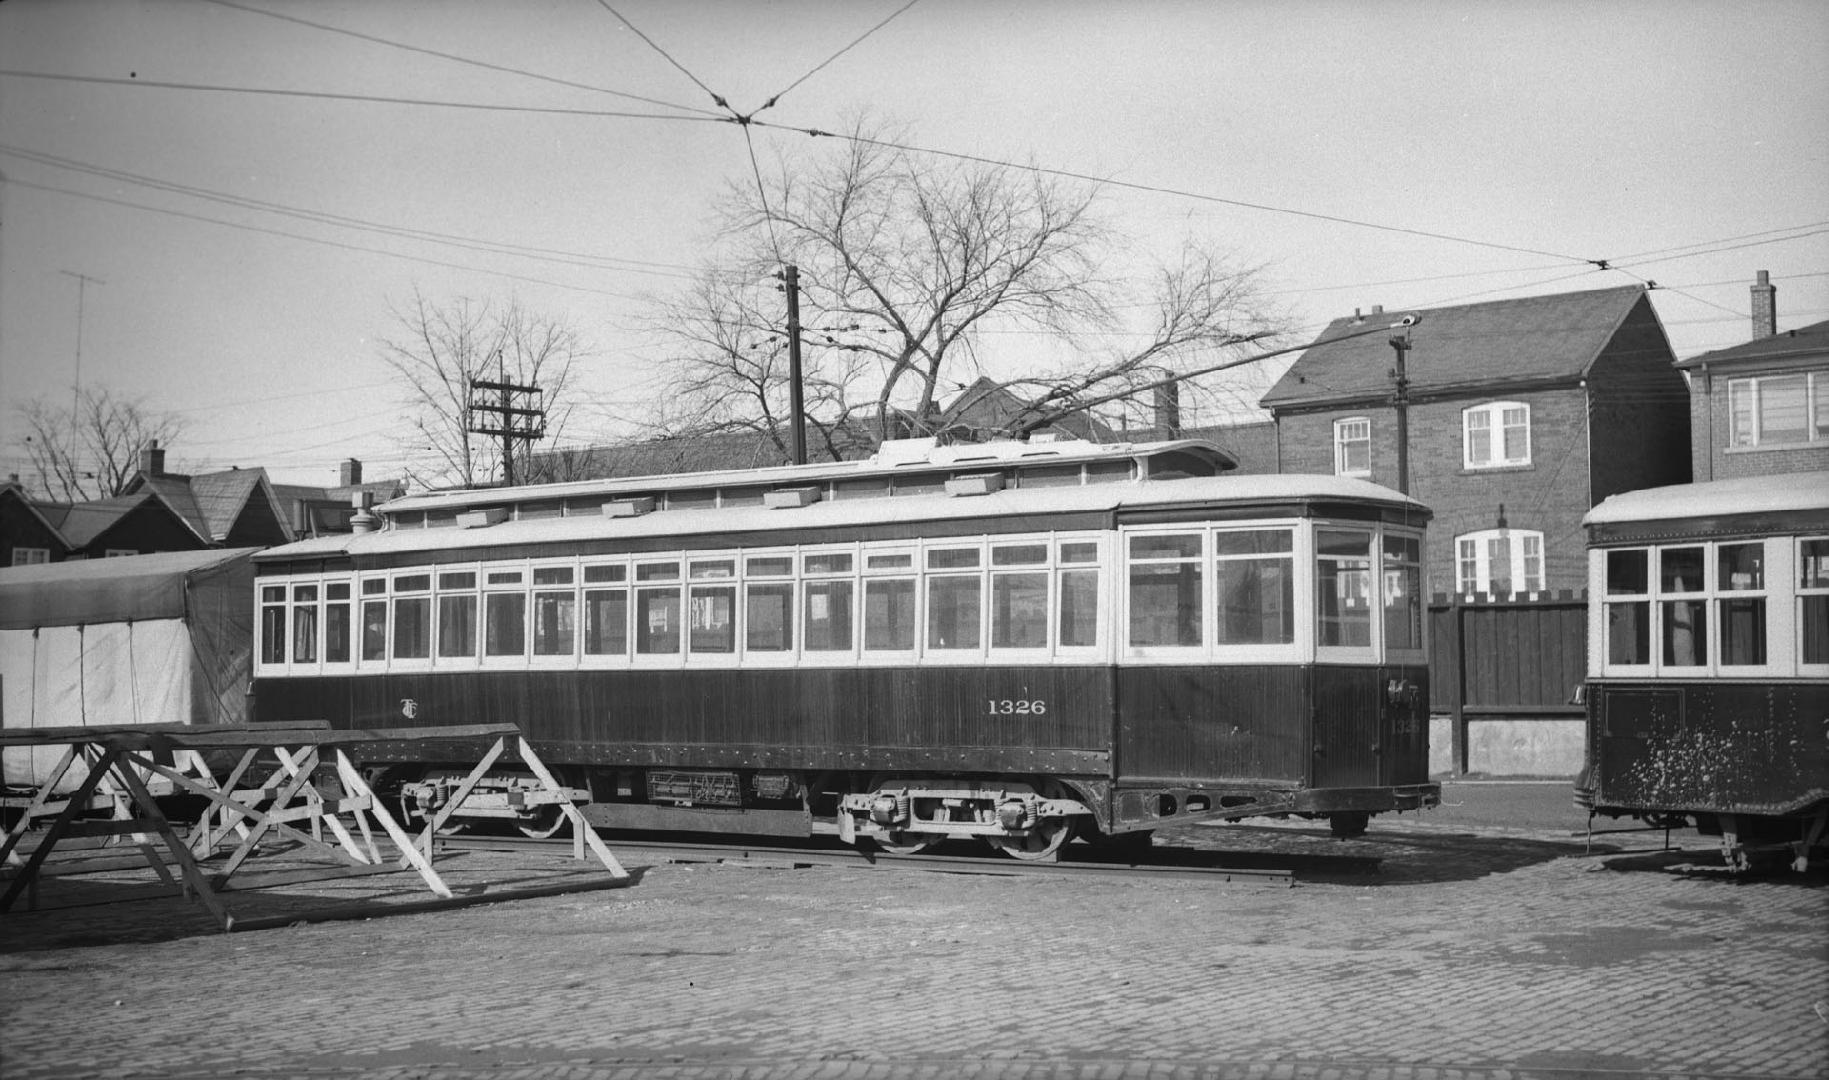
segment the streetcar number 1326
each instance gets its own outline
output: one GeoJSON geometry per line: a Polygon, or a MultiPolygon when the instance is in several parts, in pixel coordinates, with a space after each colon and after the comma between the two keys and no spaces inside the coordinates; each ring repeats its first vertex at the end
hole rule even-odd
{"type": "Polygon", "coordinates": [[[1047,703],[1043,700],[992,699],[987,702],[990,715],[1044,715],[1047,711],[1047,703]]]}

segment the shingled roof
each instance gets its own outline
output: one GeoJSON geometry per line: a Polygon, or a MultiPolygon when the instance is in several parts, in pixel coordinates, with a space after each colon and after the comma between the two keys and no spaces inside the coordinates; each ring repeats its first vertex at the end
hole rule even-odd
{"type": "Polygon", "coordinates": [[[1694,368],[1706,365],[1734,364],[1784,360],[1829,354],[1829,320],[1760,338],[1735,346],[1697,355],[1678,362],[1678,368],[1694,368]]]}
{"type": "MultiPolygon", "coordinates": [[[[1521,298],[1429,309],[1406,309],[1420,312],[1421,321],[1410,333],[1412,347],[1405,360],[1412,396],[1479,392],[1496,386],[1584,376],[1635,308],[1642,303],[1652,319],[1644,286],[1634,286],[1521,298]]],[[[1394,356],[1389,333],[1381,333],[1406,311],[1335,319],[1259,402],[1270,409],[1353,402],[1389,397],[1394,356]]]]}

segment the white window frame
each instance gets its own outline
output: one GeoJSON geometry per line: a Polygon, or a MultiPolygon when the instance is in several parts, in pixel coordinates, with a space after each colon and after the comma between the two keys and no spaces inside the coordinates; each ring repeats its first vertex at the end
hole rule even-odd
{"type": "Polygon", "coordinates": [[[1492,542],[1506,539],[1513,585],[1509,597],[1545,591],[1544,535],[1541,531],[1506,527],[1482,530],[1454,537],[1455,549],[1456,593],[1462,595],[1492,593],[1493,576],[1491,570],[1492,542]],[[1471,584],[1466,569],[1470,556],[1474,566],[1471,584]],[[1536,572],[1534,586],[1528,573],[1534,561],[1536,572]]]}
{"type": "Polygon", "coordinates": [[[1369,478],[1372,472],[1371,453],[1371,422],[1369,416],[1353,416],[1336,419],[1333,424],[1334,470],[1336,475],[1354,477],[1369,478]],[[1352,443],[1364,443],[1365,466],[1355,470],[1348,465],[1348,446],[1352,443]]]}
{"type": "Polygon", "coordinates": [[[1306,621],[1310,624],[1316,662],[1361,665],[1380,662],[1384,654],[1383,631],[1383,579],[1381,560],[1383,527],[1374,522],[1316,519],[1311,527],[1300,531],[1306,538],[1308,612],[1306,621]],[[1368,624],[1368,642],[1363,645],[1332,645],[1323,643],[1320,633],[1321,569],[1320,535],[1323,531],[1362,534],[1369,538],[1366,553],[1366,594],[1364,599],[1368,624]]]}
{"type": "MultiPolygon", "coordinates": [[[[1829,585],[1811,587],[1803,585],[1803,544],[1809,541],[1829,544],[1829,535],[1805,535],[1783,541],[1789,546],[1790,564],[1780,567],[1776,564],[1768,564],[1767,585],[1774,593],[1772,607],[1784,602],[1781,583],[1796,595],[1789,603],[1791,615],[1790,622],[1794,639],[1791,645],[1791,654],[1794,659],[1796,673],[1801,676],[1829,676],[1829,663],[1805,663],[1803,651],[1803,606],[1806,597],[1829,597],[1829,585]],[[1779,569],[1787,576],[1784,583],[1775,582],[1774,575],[1779,569]]],[[[1768,660],[1772,657],[1775,644],[1768,638],[1768,660]]]]}
{"type": "Polygon", "coordinates": [[[12,566],[44,565],[50,563],[50,549],[45,547],[14,547],[12,555],[12,566]]]}
{"type": "Polygon", "coordinates": [[[1818,423],[1821,407],[1829,394],[1829,372],[1811,370],[1774,372],[1728,380],[1728,451],[1771,450],[1819,447],[1829,441],[1829,427],[1818,423]],[[1804,380],[1804,413],[1805,437],[1799,441],[1767,442],[1761,427],[1762,383],[1798,377],[1804,380]],[[1736,415],[1742,405],[1747,409],[1746,437],[1741,437],[1736,415]]]}
{"type": "Polygon", "coordinates": [[[1315,639],[1316,615],[1312,603],[1305,601],[1313,588],[1312,531],[1304,527],[1301,519],[1285,518],[1228,523],[1213,530],[1206,543],[1205,573],[1210,580],[1206,585],[1208,609],[1205,613],[1211,655],[1218,661],[1228,663],[1297,663],[1310,654],[1315,639]],[[1291,546],[1289,552],[1257,558],[1287,557],[1290,563],[1292,637],[1289,642],[1246,643],[1219,643],[1219,563],[1254,558],[1250,556],[1231,556],[1218,554],[1217,534],[1262,531],[1290,532],[1291,546]]]}
{"type": "Polygon", "coordinates": [[[580,559],[578,574],[579,604],[577,632],[580,670],[628,669],[631,665],[634,649],[634,573],[632,556],[619,554],[614,556],[587,556],[580,559]],[[585,630],[588,619],[586,600],[588,594],[597,591],[621,591],[624,595],[623,628],[624,651],[620,653],[593,653],[585,650],[585,630]],[[588,571],[601,567],[620,567],[623,575],[620,580],[604,581],[587,581],[588,571]]]}
{"type": "Polygon", "coordinates": [[[1477,470],[1524,467],[1532,464],[1531,406],[1527,403],[1516,401],[1495,401],[1463,409],[1463,467],[1469,470],[1477,470]],[[1512,410],[1522,410],[1523,450],[1521,457],[1507,457],[1505,433],[1507,429],[1506,414],[1512,410]],[[1475,449],[1484,446],[1486,460],[1476,460],[1475,449]],[[1482,430],[1476,433],[1475,418],[1483,419],[1482,430]]]}
{"type": "Polygon", "coordinates": [[[1209,663],[1213,645],[1212,621],[1215,605],[1211,525],[1192,522],[1178,525],[1154,525],[1119,529],[1112,577],[1121,601],[1112,632],[1122,662],[1184,663],[1209,663]],[[1201,625],[1201,640],[1194,645],[1135,645],[1131,640],[1132,600],[1131,571],[1134,566],[1191,564],[1199,570],[1201,595],[1198,602],[1201,625]],[[1134,539],[1165,536],[1195,536],[1200,540],[1199,551],[1193,557],[1133,560],[1130,546],[1134,539]]]}

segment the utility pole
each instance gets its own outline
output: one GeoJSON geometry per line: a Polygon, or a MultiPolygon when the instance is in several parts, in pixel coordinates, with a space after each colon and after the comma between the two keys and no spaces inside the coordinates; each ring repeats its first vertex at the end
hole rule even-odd
{"type": "Polygon", "coordinates": [[[790,263],[780,276],[787,299],[787,327],[790,373],[790,402],[793,464],[800,465],[807,464],[798,291],[798,267],[790,263]]]}
{"type": "Polygon", "coordinates": [[[545,411],[539,402],[542,391],[539,387],[507,383],[504,362],[499,381],[469,380],[470,399],[466,406],[472,415],[479,412],[496,414],[499,418],[497,425],[470,423],[467,430],[473,433],[499,436],[502,442],[503,486],[514,486],[514,443],[519,442],[531,443],[543,437],[545,411]],[[498,393],[499,397],[494,403],[479,398],[478,391],[498,393]]]}
{"type": "Polygon", "coordinates": [[[79,289],[75,355],[75,368],[73,385],[72,424],[77,424],[80,404],[82,340],[86,286],[91,283],[99,285],[107,282],[81,273],[61,269],[59,273],[75,278],[78,282],[79,289]]]}
{"type": "Polygon", "coordinates": [[[1396,420],[1398,491],[1409,495],[1408,428],[1409,385],[1406,369],[1406,356],[1412,345],[1409,339],[1409,329],[1418,319],[1411,315],[1403,321],[1403,331],[1388,340],[1396,355],[1395,367],[1392,372],[1394,379],[1393,402],[1396,420]]]}

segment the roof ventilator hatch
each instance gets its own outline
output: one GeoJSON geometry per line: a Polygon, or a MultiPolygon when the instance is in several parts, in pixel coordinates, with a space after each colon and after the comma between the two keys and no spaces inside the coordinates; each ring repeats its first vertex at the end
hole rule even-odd
{"type": "Polygon", "coordinates": [[[764,493],[764,505],[771,509],[794,508],[804,507],[819,501],[821,493],[819,489],[814,487],[796,487],[771,490],[764,493]]]}
{"type": "Polygon", "coordinates": [[[602,504],[601,511],[604,516],[614,518],[639,516],[653,512],[656,504],[654,497],[641,497],[629,499],[608,501],[602,504]]]}
{"type": "Polygon", "coordinates": [[[456,527],[465,529],[489,527],[506,521],[509,515],[507,508],[492,507],[459,513],[454,520],[456,527]]]}
{"type": "Polygon", "coordinates": [[[986,495],[1000,491],[1004,486],[1004,475],[1000,472],[990,472],[964,475],[950,478],[945,481],[945,489],[950,496],[965,496],[986,495]]]}

